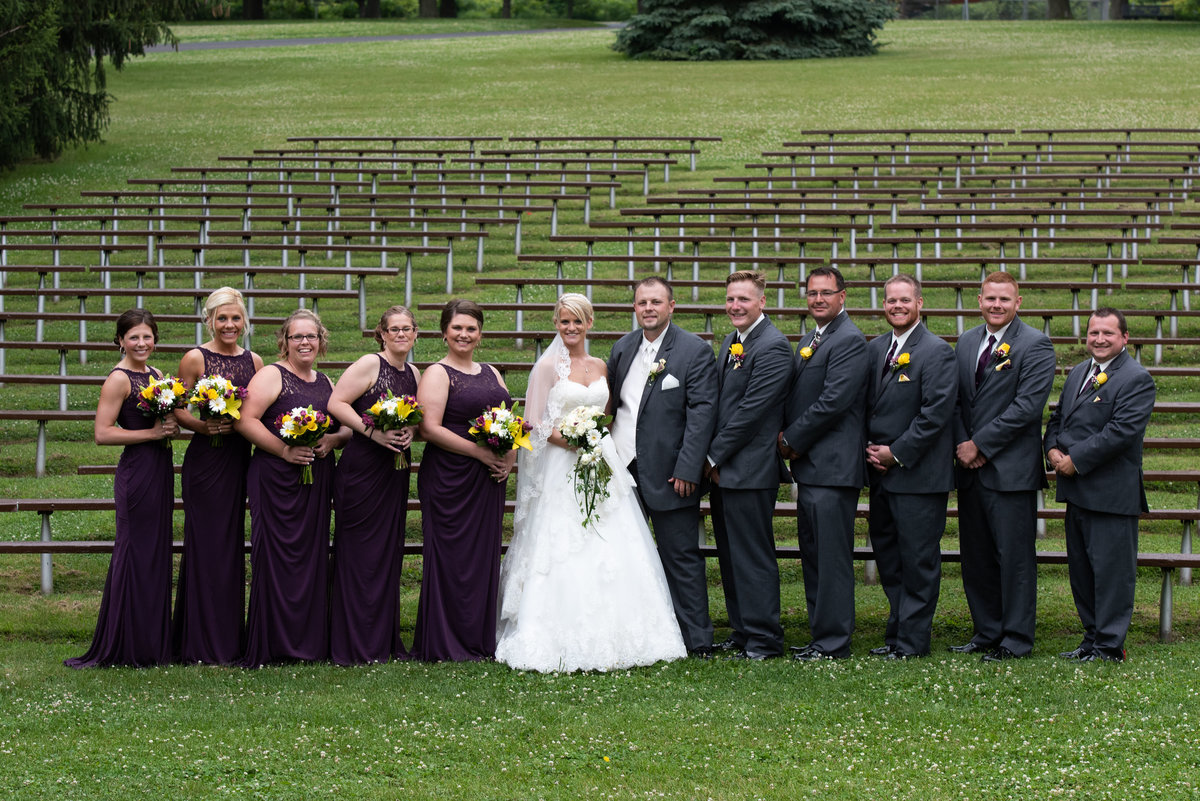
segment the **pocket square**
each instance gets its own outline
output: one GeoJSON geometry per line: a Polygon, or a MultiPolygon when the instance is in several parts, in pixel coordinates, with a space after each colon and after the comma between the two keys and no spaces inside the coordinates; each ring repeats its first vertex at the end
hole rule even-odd
{"type": "Polygon", "coordinates": [[[673,389],[679,387],[680,384],[677,378],[671,374],[668,374],[663,378],[661,386],[663,391],[673,389]]]}
{"type": "Polygon", "coordinates": [[[911,380],[906,374],[902,373],[898,376],[897,381],[898,383],[907,382],[911,380]]]}
{"type": "Polygon", "coordinates": [[[1103,401],[1101,397],[1097,395],[1098,396],[1095,396],[1092,402],[1094,403],[1103,401]]]}

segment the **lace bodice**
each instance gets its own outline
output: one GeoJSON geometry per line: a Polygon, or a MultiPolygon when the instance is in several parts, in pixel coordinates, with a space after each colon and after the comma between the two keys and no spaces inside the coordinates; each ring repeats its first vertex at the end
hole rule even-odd
{"type": "Polygon", "coordinates": [[[599,406],[603,408],[607,402],[609,395],[607,380],[603,378],[599,378],[586,385],[570,380],[559,380],[552,389],[548,401],[548,407],[555,422],[561,419],[564,414],[579,406],[599,406]]]}

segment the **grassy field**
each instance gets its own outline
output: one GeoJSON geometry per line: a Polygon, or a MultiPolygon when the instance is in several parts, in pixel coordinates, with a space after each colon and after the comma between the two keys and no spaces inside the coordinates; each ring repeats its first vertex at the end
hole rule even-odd
{"type": "MultiPolygon", "coordinates": [[[[1176,642],[1157,644],[1158,573],[1146,570],[1139,578],[1129,664],[1076,666],[1050,656],[1077,643],[1078,629],[1063,568],[1043,568],[1039,575],[1039,639],[1036,659],[996,669],[943,651],[971,634],[957,566],[946,567],[931,659],[887,666],[864,655],[881,640],[886,603],[879,586],[859,584],[855,658],[832,665],[681,663],[608,675],[544,676],[519,674],[497,665],[281,666],[253,672],[213,668],[69,672],[59,663],[85,649],[94,623],[108,557],[56,558],[56,595],[39,595],[36,558],[0,557],[0,778],[9,798],[312,797],[393,798],[776,798],[805,796],[851,799],[1197,798],[1197,669],[1200,665],[1200,594],[1193,586],[1176,588],[1176,642]]],[[[129,177],[152,177],[308,134],[692,134],[724,137],[704,148],[697,173],[675,169],[670,187],[706,184],[806,129],[826,127],[1005,127],[1162,126],[1200,128],[1200,24],[952,23],[889,24],[880,55],[869,59],[743,64],[630,63],[609,49],[611,31],[582,29],[539,35],[169,53],[150,55],[110,78],[114,116],[105,142],[0,176],[0,215],[18,214],[23,203],[77,198],[80,190],[119,188],[129,177]]],[[[0,422],[0,495],[106,497],[111,478],[75,476],[77,465],[116,460],[116,451],[93,447],[87,426],[53,425],[48,478],[33,478],[33,425],[0,422]]],[[[441,24],[302,24],[180,26],[183,41],[443,32],[441,24]]],[[[350,303],[321,308],[335,334],[330,359],[349,360],[365,350],[350,303]]],[[[782,565],[784,621],[789,644],[807,641],[799,567],[782,565]]],[[[57,514],[56,539],[111,538],[112,515],[57,514]]],[[[54,407],[52,389],[6,387],[5,408],[54,407]]],[[[1152,507],[1193,506],[1196,486],[1151,486],[1152,507]]],[[[419,301],[444,301],[441,268],[430,263],[417,272],[419,301]]],[[[54,372],[53,354],[9,352],[10,372],[54,372]]],[[[1148,527],[1142,550],[1179,550],[1178,523],[1148,527]]],[[[9,514],[0,519],[0,538],[36,539],[37,517],[9,514]]],[[[414,618],[421,563],[409,559],[402,589],[405,621],[414,618]]],[[[1200,381],[1160,382],[1160,398],[1200,398],[1200,381]]],[[[1154,435],[1200,434],[1198,420],[1155,420],[1154,435]]],[[[487,275],[520,274],[502,248],[488,256],[487,275]]],[[[461,293],[511,301],[511,289],[476,289],[464,271],[461,293]]],[[[713,616],[721,627],[727,622],[714,565],[710,573],[713,616]]],[[[374,315],[394,301],[397,288],[379,284],[369,303],[374,315]]],[[[488,346],[488,360],[530,360],[532,351],[488,346]]],[[[1148,467],[1194,467],[1181,456],[1152,454],[1148,467]]],[[[546,245],[544,224],[530,224],[526,252],[546,245]]],[[[72,391],[71,408],[93,408],[95,390],[72,391]]],[[[104,373],[110,356],[95,352],[81,372],[104,373]]],[[[436,335],[426,335],[418,358],[438,358],[436,335]]],[[[1167,363],[1195,364],[1196,352],[1168,351],[1167,363]]],[[[1044,548],[1061,548],[1061,528],[1052,524],[1044,548]]],[[[795,526],[780,521],[779,541],[793,543],[795,526]]],[[[190,326],[175,326],[168,337],[191,339],[190,326]]],[[[434,314],[421,313],[422,330],[436,331],[434,314]]],[[[1080,356],[1079,348],[1059,351],[1062,365],[1080,356]]],[[[1160,302],[1155,298],[1122,297],[1132,305],[1160,302]]],[[[620,205],[641,200],[627,190],[620,205]]]]}

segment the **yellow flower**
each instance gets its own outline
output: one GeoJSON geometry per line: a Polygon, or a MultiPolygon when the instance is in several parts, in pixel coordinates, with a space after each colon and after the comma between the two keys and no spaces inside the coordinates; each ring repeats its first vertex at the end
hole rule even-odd
{"type": "Polygon", "coordinates": [[[732,356],[737,357],[743,355],[744,350],[742,344],[739,342],[735,342],[730,346],[729,351],[732,356]]]}
{"type": "Polygon", "coordinates": [[[155,394],[153,385],[148,385],[139,393],[144,399],[148,400],[152,400],[155,394]]]}
{"type": "Polygon", "coordinates": [[[172,382],[171,388],[174,395],[178,396],[182,396],[185,392],[185,387],[178,381],[176,380],[172,382]]]}
{"type": "Polygon", "coordinates": [[[896,357],[896,363],[898,367],[903,367],[907,366],[910,362],[910,355],[907,351],[902,353],[896,357]]]}
{"type": "Polygon", "coordinates": [[[414,411],[415,406],[406,402],[401,402],[397,404],[397,413],[399,417],[406,417],[414,411]]]}
{"type": "Polygon", "coordinates": [[[236,398],[227,400],[224,414],[236,420],[240,420],[240,408],[242,401],[236,398]]]}
{"type": "Polygon", "coordinates": [[[374,415],[378,415],[382,408],[381,404],[378,400],[368,409],[368,413],[374,415]]]}
{"type": "Polygon", "coordinates": [[[813,348],[806,346],[800,350],[800,354],[803,360],[808,360],[813,354],[813,348]]]}
{"type": "Polygon", "coordinates": [[[530,434],[524,431],[523,427],[518,425],[513,433],[514,446],[513,447],[514,450],[521,447],[531,451],[530,434]]]}
{"type": "Polygon", "coordinates": [[[1106,383],[1107,379],[1107,374],[1104,372],[1100,372],[1095,378],[1093,382],[1094,386],[1098,387],[1106,383]]]}
{"type": "Polygon", "coordinates": [[[998,346],[997,350],[1003,357],[1007,357],[1010,351],[1010,347],[1009,343],[1003,343],[998,346]]]}

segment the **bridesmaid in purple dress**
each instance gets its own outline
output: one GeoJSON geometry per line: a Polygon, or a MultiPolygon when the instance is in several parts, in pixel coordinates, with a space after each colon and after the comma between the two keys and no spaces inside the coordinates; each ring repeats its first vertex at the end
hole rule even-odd
{"type": "Polygon", "coordinates": [[[124,354],[102,386],[94,426],[94,439],[98,445],[124,445],[114,480],[116,523],[114,546],[91,648],[82,656],[66,660],[65,665],[75,668],[122,665],[141,667],[166,664],[170,659],[170,606],[172,567],[172,515],[174,503],[174,479],[171,448],[162,441],[178,432],[173,416],[162,419],[144,416],[137,408],[138,393],[162,374],[147,364],[157,341],[157,326],[149,311],[131,308],[118,317],[115,341],[124,354]]]}
{"type": "MultiPolygon", "coordinates": [[[[234,431],[231,422],[217,419],[201,420],[182,408],[174,414],[180,426],[195,432],[183,459],[181,484],[184,509],[184,552],[180,562],[172,640],[174,659],[186,663],[233,664],[241,659],[245,633],[245,515],[246,475],[250,458],[250,443],[234,431]],[[220,436],[220,446],[212,446],[213,436],[220,436]]],[[[201,377],[218,374],[240,387],[246,387],[263,364],[261,357],[239,345],[248,317],[241,292],[224,286],[207,297],[203,317],[212,339],[183,355],[177,376],[190,391],[201,377]]]]}
{"type": "Polygon", "coordinates": [[[327,376],[313,368],[317,358],[327,350],[328,332],[314,313],[301,308],[290,315],[277,334],[280,360],[258,372],[252,380],[235,429],[256,446],[247,475],[247,486],[251,515],[251,579],[244,667],[258,667],[271,662],[324,660],[328,658],[328,557],[334,460],[330,457],[350,437],[349,429],[336,430],[336,422],[313,448],[285,444],[274,425],[277,416],[296,407],[310,406],[324,413],[333,386],[327,376]],[[300,484],[301,466],[312,466],[312,484],[300,484]]]}
{"type": "Polygon", "coordinates": [[[426,441],[417,490],[422,504],[423,570],[412,657],[427,661],[468,661],[494,657],[497,615],[496,606],[506,482],[515,462],[515,451],[502,457],[467,437],[471,421],[487,408],[512,400],[496,368],[472,360],[482,335],[483,313],[479,305],[467,300],[451,300],[442,312],[440,326],[449,351],[444,359],[426,369],[417,394],[425,413],[419,431],[426,441]]]}
{"type": "Polygon", "coordinates": [[[330,628],[331,661],[344,665],[384,662],[406,656],[399,630],[398,601],[410,476],[410,469],[395,470],[395,456],[406,452],[414,434],[413,428],[383,432],[366,426],[361,415],[389,390],[395,395],[416,395],[419,370],[405,362],[417,338],[417,328],[411,312],[405,306],[393,306],[384,313],[374,332],[382,351],[360,357],[340,378],[329,401],[330,413],[354,434],[338,462],[334,483],[334,505],[337,512],[333,547],[330,628]]]}

